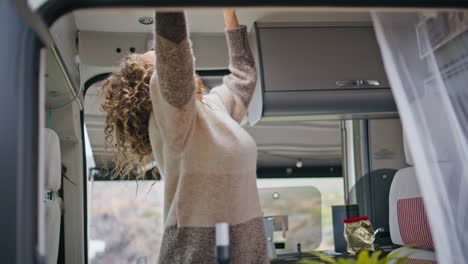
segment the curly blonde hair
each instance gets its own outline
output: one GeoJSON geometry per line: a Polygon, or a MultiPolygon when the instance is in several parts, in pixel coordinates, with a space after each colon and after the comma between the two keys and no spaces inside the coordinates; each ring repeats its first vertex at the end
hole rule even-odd
{"type": "MultiPolygon", "coordinates": [[[[131,54],[124,57],[121,62],[119,69],[104,80],[101,87],[105,100],[101,108],[107,113],[105,131],[105,149],[114,153],[113,160],[114,166],[111,172],[112,177],[117,178],[127,179],[137,171],[136,175],[136,179],[145,179],[145,172],[144,165],[154,160],[149,137],[148,126],[150,115],[152,110],[152,106],[150,98],[149,81],[155,69],[154,64],[145,59],[141,55],[135,54],[131,54]]],[[[200,78],[196,75],[197,93],[197,99],[202,100],[204,89],[203,83],[200,78]]],[[[152,171],[153,178],[156,179],[157,168],[153,168],[152,171]]]]}

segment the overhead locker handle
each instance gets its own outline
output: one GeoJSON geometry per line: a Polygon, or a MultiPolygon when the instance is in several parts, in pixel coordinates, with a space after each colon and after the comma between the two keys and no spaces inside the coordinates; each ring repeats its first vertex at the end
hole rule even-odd
{"type": "Polygon", "coordinates": [[[379,81],[375,80],[346,80],[342,81],[336,81],[336,86],[340,88],[349,87],[376,87],[380,86],[380,85],[379,81]]]}

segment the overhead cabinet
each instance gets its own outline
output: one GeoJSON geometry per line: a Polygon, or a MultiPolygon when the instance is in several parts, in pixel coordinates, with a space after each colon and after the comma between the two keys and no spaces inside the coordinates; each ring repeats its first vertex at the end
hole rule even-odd
{"type": "Polygon", "coordinates": [[[333,23],[256,23],[255,32],[256,51],[260,78],[253,104],[254,113],[263,117],[271,116],[312,115],[332,115],[337,118],[356,117],[367,115],[393,115],[397,112],[395,106],[372,25],[371,24],[354,22],[337,24],[333,23]]]}

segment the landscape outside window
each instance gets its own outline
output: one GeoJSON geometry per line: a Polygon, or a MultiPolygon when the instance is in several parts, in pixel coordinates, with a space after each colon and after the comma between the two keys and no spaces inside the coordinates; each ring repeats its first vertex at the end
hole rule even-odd
{"type": "MultiPolygon", "coordinates": [[[[156,262],[163,235],[163,183],[150,181],[98,181],[89,183],[88,195],[89,207],[89,217],[88,221],[89,229],[89,260],[90,264],[107,263],[136,263],[140,264],[156,262]]],[[[343,178],[309,178],[305,179],[259,179],[258,184],[264,215],[288,215],[289,229],[287,233],[286,248],[277,252],[280,253],[296,251],[296,244],[300,242],[303,250],[328,250],[333,249],[333,236],[331,210],[331,205],[344,203],[343,178]],[[277,199],[272,198],[274,193],[280,194],[277,199]]]]}

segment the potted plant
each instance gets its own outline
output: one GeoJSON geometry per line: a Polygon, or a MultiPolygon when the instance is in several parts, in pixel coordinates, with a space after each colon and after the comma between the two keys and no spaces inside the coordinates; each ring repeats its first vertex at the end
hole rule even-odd
{"type": "Polygon", "coordinates": [[[378,251],[370,253],[369,251],[363,249],[358,255],[356,259],[352,258],[340,258],[336,259],[318,252],[308,252],[319,257],[321,260],[302,260],[297,263],[304,264],[388,264],[386,263],[402,264],[407,263],[408,256],[401,257],[397,257],[400,250],[398,250],[389,254],[385,256],[381,257],[383,251],[378,251]]]}

